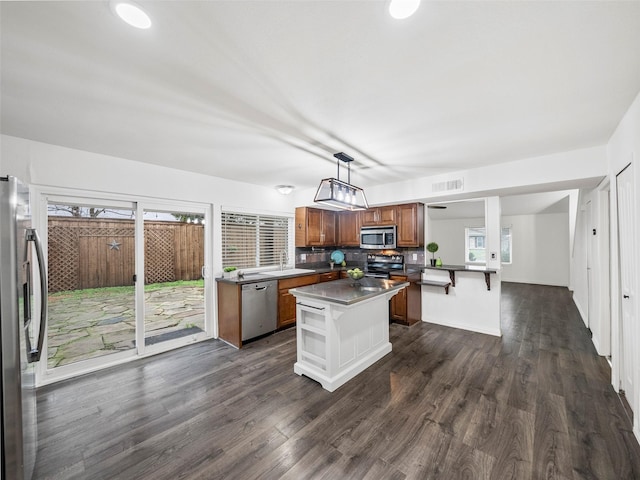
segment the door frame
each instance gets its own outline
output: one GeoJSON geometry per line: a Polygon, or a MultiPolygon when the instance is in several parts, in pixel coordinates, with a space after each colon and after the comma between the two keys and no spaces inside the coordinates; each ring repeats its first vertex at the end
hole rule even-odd
{"type": "Polygon", "coordinates": [[[211,272],[210,236],[210,231],[212,223],[211,216],[211,209],[208,205],[197,204],[189,202],[145,200],[137,203],[136,218],[136,272],[143,272],[137,276],[136,287],[136,316],[136,344],[139,345],[138,355],[142,357],[168,351],[192,343],[212,338],[214,332],[213,323],[213,287],[210,283],[213,279],[211,272]],[[144,239],[144,210],[176,211],[202,214],[204,218],[204,286],[205,317],[204,322],[205,332],[193,336],[180,338],[147,346],[145,342],[144,324],[145,320],[144,279],[144,253],[145,248],[144,239]]]}
{"type": "MultiPolygon", "coordinates": [[[[620,276],[621,272],[620,267],[621,263],[619,237],[618,206],[618,191],[617,180],[619,175],[632,165],[634,169],[632,179],[634,187],[634,196],[633,205],[636,210],[632,215],[637,219],[637,197],[636,166],[633,161],[633,155],[631,155],[631,161],[623,168],[613,175],[613,180],[610,185],[611,189],[610,203],[610,236],[611,254],[610,258],[611,274],[611,362],[612,366],[611,383],[617,393],[621,389],[622,381],[622,372],[621,357],[623,353],[622,342],[622,289],[620,276]]],[[[627,399],[634,413],[633,429],[635,437],[640,439],[640,390],[638,381],[640,377],[640,368],[636,368],[633,377],[634,387],[636,391],[633,397],[627,399]]],[[[636,324],[631,333],[634,337],[634,344],[638,346],[640,337],[640,328],[638,324],[638,303],[637,300],[634,304],[634,313],[636,320],[636,324]]],[[[635,288],[638,289],[638,276],[634,264],[633,269],[635,277],[635,288]]],[[[638,366],[638,353],[636,348],[632,363],[638,366]]],[[[636,223],[636,239],[637,237],[637,220],[636,223]]]]}
{"type": "MultiPolygon", "coordinates": [[[[205,334],[198,337],[196,341],[202,341],[214,338],[215,331],[214,320],[215,307],[213,293],[212,243],[213,205],[204,203],[177,201],[137,197],[133,195],[126,195],[52,187],[30,186],[33,224],[41,233],[44,257],[47,262],[48,236],[48,198],[55,197],[56,201],[66,199],[71,202],[93,204],[99,202],[131,205],[135,213],[135,236],[136,251],[135,256],[137,281],[135,286],[136,330],[136,348],[129,351],[113,353],[107,356],[90,359],[54,369],[48,369],[46,360],[39,362],[36,367],[36,385],[41,386],[160,353],[195,342],[189,337],[160,343],[145,349],[144,342],[138,342],[139,330],[139,322],[144,323],[144,248],[142,209],[155,209],[169,206],[180,211],[191,211],[203,214],[205,219],[204,245],[205,309],[205,334]]],[[[47,337],[46,332],[43,347],[47,352],[47,337]]],[[[40,298],[34,299],[39,304],[40,298]]]]}

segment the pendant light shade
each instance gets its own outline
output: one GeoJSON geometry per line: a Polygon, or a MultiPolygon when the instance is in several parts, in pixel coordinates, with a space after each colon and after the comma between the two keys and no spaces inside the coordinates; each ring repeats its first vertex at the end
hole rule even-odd
{"type": "Polygon", "coordinates": [[[350,163],[354,159],[342,152],[333,155],[338,159],[337,165],[338,167],[338,178],[326,178],[321,181],[314,199],[315,202],[346,210],[364,210],[368,208],[368,204],[363,189],[350,184],[350,163]],[[347,163],[348,171],[348,182],[341,181],[339,177],[340,167],[340,161],[347,163]]]}

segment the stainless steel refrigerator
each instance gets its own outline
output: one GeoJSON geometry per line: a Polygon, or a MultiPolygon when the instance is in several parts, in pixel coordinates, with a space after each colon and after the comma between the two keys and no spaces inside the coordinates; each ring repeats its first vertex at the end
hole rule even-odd
{"type": "Polygon", "coordinates": [[[28,187],[12,176],[0,177],[0,318],[1,404],[1,429],[0,444],[2,455],[1,479],[32,479],[37,447],[37,423],[35,377],[35,365],[40,359],[46,322],[47,276],[38,234],[32,227],[28,187]],[[39,311],[34,319],[35,308],[39,311]],[[39,305],[34,304],[37,297],[39,305]]]}

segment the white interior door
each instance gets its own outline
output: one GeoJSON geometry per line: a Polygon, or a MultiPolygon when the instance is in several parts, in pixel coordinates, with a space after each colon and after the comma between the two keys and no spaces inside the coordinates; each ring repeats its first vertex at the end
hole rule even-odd
{"type": "Polygon", "coordinates": [[[592,261],[594,248],[593,244],[595,237],[592,231],[594,227],[593,223],[592,204],[590,200],[586,205],[586,214],[587,218],[586,225],[586,233],[587,243],[586,247],[587,256],[586,254],[587,276],[587,293],[588,297],[586,326],[590,329],[592,328],[592,318],[595,312],[594,304],[595,296],[594,297],[593,268],[592,261]]]}
{"type": "Polygon", "coordinates": [[[617,175],[617,193],[620,287],[621,297],[620,301],[621,323],[620,327],[621,365],[621,388],[625,391],[628,401],[633,409],[636,391],[635,380],[635,369],[638,368],[634,361],[637,330],[635,310],[635,298],[636,288],[635,267],[636,263],[635,254],[636,245],[635,238],[635,192],[633,180],[633,165],[629,165],[617,175]]]}

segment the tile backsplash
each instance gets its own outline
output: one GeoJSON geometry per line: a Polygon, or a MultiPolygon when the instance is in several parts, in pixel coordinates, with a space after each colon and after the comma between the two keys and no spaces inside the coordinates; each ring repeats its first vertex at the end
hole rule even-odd
{"type": "MultiPolygon", "coordinates": [[[[347,265],[365,265],[367,258],[367,254],[372,253],[398,254],[403,255],[405,264],[425,266],[425,253],[424,248],[399,248],[392,250],[367,250],[354,247],[350,248],[344,247],[340,249],[344,254],[347,265]],[[414,253],[416,258],[414,261],[414,253]]],[[[295,247],[295,258],[296,266],[311,265],[317,266],[328,265],[331,254],[337,248],[327,247],[295,247]]]]}

